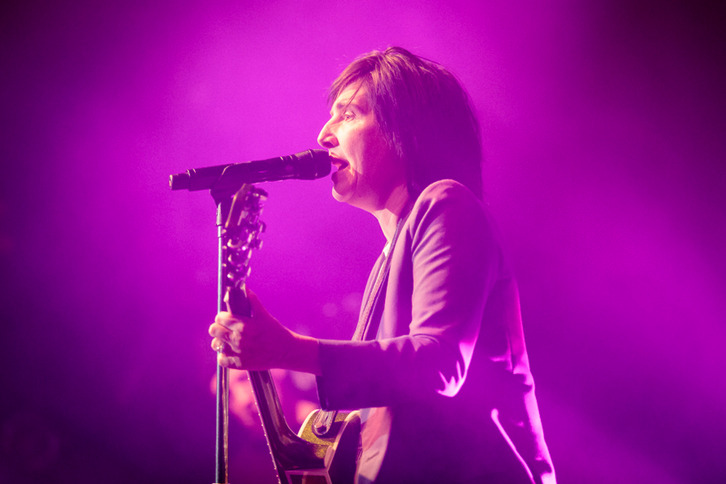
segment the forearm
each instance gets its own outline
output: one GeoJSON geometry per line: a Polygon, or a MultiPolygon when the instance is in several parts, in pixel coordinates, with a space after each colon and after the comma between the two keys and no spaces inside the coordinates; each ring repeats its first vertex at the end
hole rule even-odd
{"type": "Polygon", "coordinates": [[[320,342],[320,359],[323,371],[318,381],[319,395],[324,408],[334,409],[383,406],[431,397],[439,393],[444,387],[443,372],[448,368],[460,366],[461,360],[452,348],[433,337],[426,335],[408,335],[395,338],[371,341],[345,341],[325,340],[320,342]]]}
{"type": "Polygon", "coordinates": [[[288,351],[282,354],[282,366],[286,369],[320,375],[322,374],[319,347],[319,342],[317,339],[291,332],[292,338],[289,344],[288,351]]]}

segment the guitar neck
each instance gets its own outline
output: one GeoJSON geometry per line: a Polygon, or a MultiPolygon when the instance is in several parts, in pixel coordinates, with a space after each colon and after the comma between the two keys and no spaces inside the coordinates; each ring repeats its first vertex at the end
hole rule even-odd
{"type": "MultiPolygon", "coordinates": [[[[279,397],[270,370],[262,371],[247,371],[265,435],[280,484],[290,484],[284,471],[299,468],[324,468],[325,446],[311,443],[299,437],[287,424],[279,397]]],[[[237,290],[230,289],[227,294],[226,301],[228,310],[237,314],[250,314],[249,304],[243,286],[237,290]]]]}
{"type": "MultiPolygon", "coordinates": [[[[260,247],[259,235],[264,229],[264,224],[258,219],[267,193],[251,185],[243,185],[235,195],[227,215],[223,216],[220,207],[220,218],[226,219],[220,231],[220,288],[224,294],[223,301],[228,311],[238,315],[251,316],[251,309],[246,295],[245,284],[249,271],[249,260],[252,249],[260,247]]],[[[325,446],[307,441],[297,436],[290,428],[285,420],[280,401],[270,371],[248,371],[249,377],[267,441],[280,484],[290,484],[286,471],[303,468],[316,469],[324,468],[325,446]]],[[[218,392],[223,398],[218,398],[222,403],[218,407],[218,427],[223,438],[221,443],[225,450],[223,466],[225,474],[224,481],[217,482],[226,482],[226,436],[227,431],[226,414],[227,404],[226,391],[218,392]]]]}

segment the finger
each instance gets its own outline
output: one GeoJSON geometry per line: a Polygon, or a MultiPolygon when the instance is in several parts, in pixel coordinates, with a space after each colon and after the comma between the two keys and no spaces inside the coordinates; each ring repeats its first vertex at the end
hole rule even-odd
{"type": "Polygon", "coordinates": [[[211,346],[214,351],[219,352],[223,352],[225,348],[225,343],[222,339],[216,338],[214,338],[211,342],[211,346]]]}
{"type": "Polygon", "coordinates": [[[226,349],[237,353],[241,352],[240,344],[241,340],[241,336],[239,333],[226,330],[222,333],[212,335],[214,337],[211,343],[212,350],[218,351],[226,349]]]}
{"type": "Polygon", "coordinates": [[[228,356],[223,353],[219,352],[217,355],[217,361],[219,365],[228,368],[243,369],[240,358],[236,356],[228,356]]]}
{"type": "Polygon", "coordinates": [[[230,329],[220,324],[215,322],[210,326],[208,331],[210,336],[217,337],[222,337],[230,333],[230,329]]]}
{"type": "Polygon", "coordinates": [[[215,317],[215,323],[228,327],[240,321],[239,319],[235,317],[232,313],[224,311],[218,313],[215,317]]]}
{"type": "MultiPolygon", "coordinates": [[[[213,338],[213,344],[215,340],[226,344],[230,347],[232,351],[239,353],[240,351],[240,345],[242,338],[241,331],[243,330],[243,326],[241,322],[234,330],[232,330],[216,323],[213,323],[209,329],[209,333],[213,338]]],[[[213,349],[217,350],[215,345],[213,349]]]]}
{"type": "Polygon", "coordinates": [[[240,351],[240,345],[242,338],[241,331],[230,331],[227,335],[223,337],[226,341],[233,351],[239,353],[240,351]]]}

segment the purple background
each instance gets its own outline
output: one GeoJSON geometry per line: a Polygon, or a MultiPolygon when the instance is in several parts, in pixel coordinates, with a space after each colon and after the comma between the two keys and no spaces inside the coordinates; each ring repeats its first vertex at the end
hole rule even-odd
{"type": "MultiPolygon", "coordinates": [[[[327,116],[326,87],[355,55],[397,44],[444,64],[458,75],[471,94],[483,124],[487,198],[497,216],[520,282],[527,338],[548,442],[562,483],[721,482],[726,474],[726,383],[722,349],[726,340],[726,194],[724,116],[724,3],[676,1],[476,1],[360,2],[310,1],[40,2],[3,2],[2,12],[0,230],[2,386],[0,390],[0,482],[213,482],[214,402],[210,387],[215,365],[206,332],[216,310],[216,233],[212,198],[205,192],[170,192],[167,176],[194,167],[271,157],[311,148],[327,116]]],[[[251,285],[276,317],[298,331],[325,337],[349,337],[367,273],[383,243],[377,224],[370,215],[332,201],[329,181],[269,183],[264,248],[254,254],[251,285]]],[[[232,482],[262,482],[270,468],[259,432],[235,420],[232,425],[232,482]]]]}

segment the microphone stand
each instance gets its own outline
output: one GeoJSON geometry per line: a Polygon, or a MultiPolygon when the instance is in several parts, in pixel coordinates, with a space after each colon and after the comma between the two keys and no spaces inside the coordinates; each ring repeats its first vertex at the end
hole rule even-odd
{"type": "MultiPolygon", "coordinates": [[[[172,190],[187,189],[191,191],[211,188],[210,192],[217,206],[216,221],[218,232],[218,312],[226,309],[225,295],[226,289],[224,260],[225,254],[224,225],[232,206],[232,198],[244,183],[278,180],[291,178],[312,179],[323,177],[330,173],[331,165],[328,153],[323,150],[309,150],[296,154],[258,162],[241,163],[196,169],[170,176],[169,183],[172,190]]],[[[229,383],[229,370],[217,364],[216,412],[215,484],[228,484],[229,383]]]]}
{"type": "MultiPolygon", "coordinates": [[[[216,367],[216,376],[217,380],[216,391],[216,415],[215,464],[215,479],[214,484],[228,484],[228,460],[229,414],[229,369],[222,366],[217,362],[216,367]]],[[[224,260],[225,254],[224,249],[226,242],[223,238],[223,228],[231,207],[232,197],[236,190],[220,190],[213,187],[210,191],[217,207],[216,212],[216,221],[218,237],[218,288],[217,313],[226,309],[226,304],[224,300],[226,286],[224,278],[224,260]]]]}
{"type": "MultiPolygon", "coordinates": [[[[229,370],[216,362],[216,416],[215,429],[216,433],[215,444],[215,477],[214,484],[228,484],[229,450],[229,370]]],[[[233,195],[245,184],[242,182],[213,183],[210,190],[216,206],[216,220],[218,239],[218,285],[217,312],[227,310],[225,299],[227,284],[225,277],[225,249],[227,242],[224,232],[224,227],[233,203],[233,195]]],[[[170,175],[170,186],[172,190],[183,189],[202,189],[205,187],[197,187],[191,188],[189,184],[185,182],[186,174],[170,175]]]]}

